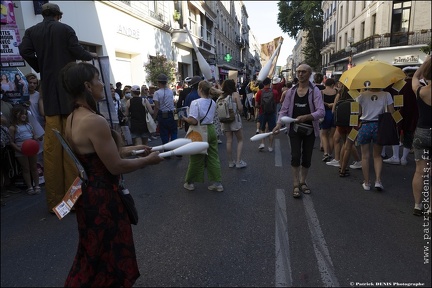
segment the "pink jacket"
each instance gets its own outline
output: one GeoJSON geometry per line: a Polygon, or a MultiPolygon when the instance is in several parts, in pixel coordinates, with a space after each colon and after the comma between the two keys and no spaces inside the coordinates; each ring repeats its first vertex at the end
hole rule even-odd
{"type": "MultiPolygon", "coordinates": [[[[325,117],[325,110],[323,102],[322,95],[318,87],[317,87],[309,81],[309,89],[308,96],[309,106],[311,110],[311,114],[314,119],[313,121],[314,133],[317,138],[319,135],[319,119],[325,117]]],[[[291,88],[287,91],[283,102],[281,108],[279,112],[278,123],[281,123],[280,119],[284,116],[292,117],[293,113],[294,103],[294,97],[298,86],[296,85],[291,88]]],[[[290,129],[290,124],[287,124],[288,130],[290,129]]]]}

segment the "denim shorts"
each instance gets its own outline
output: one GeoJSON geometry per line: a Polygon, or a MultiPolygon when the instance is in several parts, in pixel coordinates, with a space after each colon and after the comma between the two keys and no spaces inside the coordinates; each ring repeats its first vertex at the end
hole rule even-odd
{"type": "Polygon", "coordinates": [[[358,145],[362,145],[371,143],[371,142],[375,143],[377,142],[378,128],[378,122],[376,121],[377,122],[370,122],[362,123],[360,128],[358,132],[357,141],[358,145]]]}
{"type": "Polygon", "coordinates": [[[431,154],[430,156],[431,150],[431,132],[432,130],[429,128],[421,128],[417,127],[414,135],[413,146],[414,150],[415,160],[421,160],[427,157],[427,158],[431,159],[431,154]]]}
{"type": "Polygon", "coordinates": [[[141,133],[132,133],[131,131],[131,138],[135,139],[136,138],[148,138],[150,135],[151,134],[147,132],[141,133]]]}

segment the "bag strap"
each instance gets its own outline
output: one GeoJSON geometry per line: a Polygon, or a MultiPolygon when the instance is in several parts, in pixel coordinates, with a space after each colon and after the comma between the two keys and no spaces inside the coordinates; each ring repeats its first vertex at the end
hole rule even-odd
{"type": "Polygon", "coordinates": [[[149,113],[147,107],[146,106],[146,102],[145,104],[146,99],[144,97],[142,100],[142,105],[144,106],[146,113],[149,113]]]}
{"type": "Polygon", "coordinates": [[[205,115],[199,122],[201,125],[202,123],[202,122],[206,117],[207,116],[212,105],[212,101],[213,102],[210,98],[210,102],[211,101],[206,114],[205,115]]]}

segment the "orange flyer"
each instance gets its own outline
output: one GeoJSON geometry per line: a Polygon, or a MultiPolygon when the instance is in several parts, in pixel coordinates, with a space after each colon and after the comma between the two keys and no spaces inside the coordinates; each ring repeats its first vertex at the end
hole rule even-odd
{"type": "Polygon", "coordinates": [[[60,203],[53,208],[53,210],[57,216],[60,220],[66,216],[71,210],[74,205],[82,193],[81,184],[82,184],[82,180],[78,177],[77,177],[72,184],[68,190],[60,203]]]}

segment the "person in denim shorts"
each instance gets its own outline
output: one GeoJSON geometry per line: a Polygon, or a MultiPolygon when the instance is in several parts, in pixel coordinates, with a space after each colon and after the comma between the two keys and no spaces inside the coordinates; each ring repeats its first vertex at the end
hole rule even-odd
{"type": "Polygon", "coordinates": [[[417,97],[417,103],[419,112],[419,116],[413,142],[416,167],[412,182],[412,186],[415,205],[413,214],[417,216],[422,216],[425,211],[430,218],[430,211],[431,213],[430,202],[431,154],[432,109],[431,108],[431,59],[429,55],[421,66],[415,73],[412,80],[412,88],[415,92],[417,97]],[[428,85],[424,86],[418,81],[422,78],[428,81],[428,85]],[[422,203],[422,195],[424,199],[422,203]]]}
{"type": "Polygon", "coordinates": [[[381,181],[382,161],[381,153],[382,149],[382,146],[377,144],[378,124],[378,119],[379,115],[386,111],[386,107],[388,112],[394,113],[393,100],[390,93],[382,91],[382,89],[370,89],[361,93],[359,97],[355,100],[359,102],[360,110],[360,114],[361,126],[357,138],[357,143],[361,146],[362,162],[362,168],[364,179],[364,181],[362,185],[364,190],[368,191],[371,189],[371,185],[369,175],[370,144],[373,143],[373,159],[376,178],[375,183],[375,189],[381,192],[384,188],[381,181]]]}

